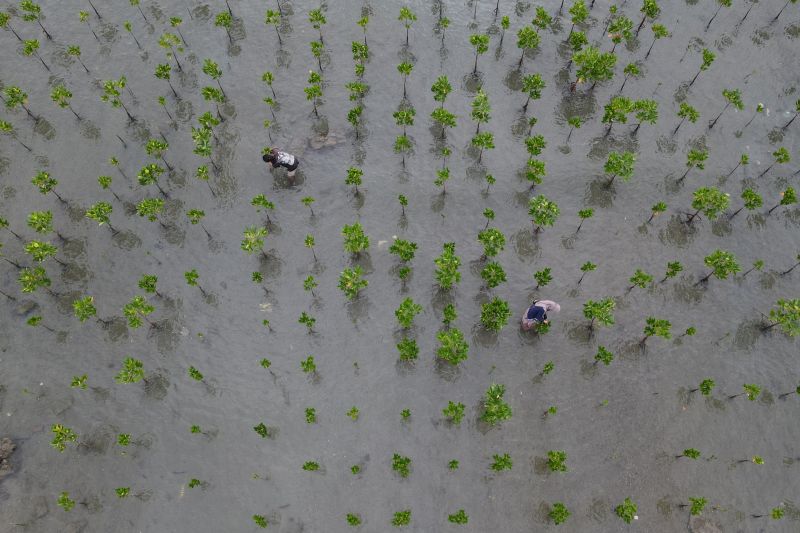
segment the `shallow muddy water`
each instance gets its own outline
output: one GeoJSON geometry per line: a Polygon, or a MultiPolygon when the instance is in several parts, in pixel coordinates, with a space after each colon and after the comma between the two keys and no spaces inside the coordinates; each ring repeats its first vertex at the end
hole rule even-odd
{"type": "MultiPolygon", "coordinates": [[[[307,19],[317,1],[282,2],[281,46],[263,16],[270,2],[229,0],[233,21],[229,36],[213,22],[225,2],[141,1],[142,12],[122,0],[94,2],[103,20],[81,1],[44,2],[42,23],[55,40],[15,15],[9,23],[23,39],[38,38],[48,71],[7,31],[0,32],[0,82],[26,90],[35,122],[22,109],[1,111],[29,152],[10,136],[0,139],[0,214],[25,241],[38,237],[25,223],[30,211],[52,210],[60,264],[46,260],[54,293],[22,294],[14,265],[0,265],[0,301],[0,436],[14,439],[13,473],[0,481],[0,531],[181,532],[259,531],[251,516],[264,515],[271,530],[294,533],[351,531],[344,516],[359,513],[363,531],[389,532],[395,511],[412,510],[408,531],[524,532],[557,529],[547,516],[553,502],[563,502],[572,514],[561,531],[686,531],[689,496],[708,499],[703,516],[724,532],[800,531],[800,396],[783,394],[800,385],[797,342],[774,329],[763,335],[759,320],[779,298],[798,298],[798,270],[781,277],[800,251],[800,209],[786,205],[766,215],[787,186],[798,187],[796,160],[764,172],[780,145],[797,159],[800,121],[781,129],[795,115],[800,19],[796,7],[771,0],[752,4],[737,0],[705,28],[717,5],[710,2],[663,2],[658,20],[672,32],[643,60],[652,39],[649,20],[631,44],[618,44],[615,79],[569,92],[576,75],[564,42],[570,30],[568,3],[558,18],[559,1],[542,3],[555,20],[518,71],[517,31],[535,17],[535,3],[493,0],[447,1],[440,7],[451,22],[442,42],[437,2],[325,2],[323,94],[317,118],[303,92],[309,70],[320,68],[308,44],[320,36],[307,19]],[[217,165],[208,186],[193,177],[207,160],[193,153],[191,128],[204,111],[217,111],[199,92],[215,83],[201,70],[205,57],[218,62],[227,99],[212,147],[217,165]],[[622,68],[638,61],[643,75],[626,80],[624,95],[657,100],[660,117],[656,125],[615,124],[607,137],[602,108],[622,85],[622,68]],[[173,168],[158,181],[168,195],[160,225],[135,215],[135,204],[160,192],[136,182],[149,137],[170,142],[164,157],[173,168]],[[762,210],[684,224],[694,190],[711,185],[731,194],[731,212],[741,207],[741,189],[752,186],[765,198],[762,210]],[[351,106],[344,84],[354,80],[351,42],[364,39],[356,20],[369,13],[363,120],[358,139],[345,118],[351,106]],[[433,182],[442,163],[440,132],[429,117],[436,105],[430,87],[438,75],[447,75],[454,89],[444,104],[459,120],[446,134],[451,175],[444,196],[433,182]],[[490,291],[480,278],[484,208],[492,208],[507,244],[498,257],[508,280],[490,291]],[[435,359],[443,307],[454,302],[470,356],[456,368],[435,359]],[[148,295],[156,327],[128,328],[121,312],[143,274],[157,274],[159,296],[148,295]],[[407,130],[415,145],[404,166],[392,147],[400,129],[391,117],[403,98],[398,62],[413,62],[406,93],[417,119],[407,130]],[[495,147],[476,160],[469,106],[479,86],[489,95],[495,147]],[[170,79],[179,99],[153,71],[166,57],[157,42],[175,15],[188,45],[170,79]],[[533,297],[555,299],[563,307],[546,336],[520,332],[516,321],[533,297]],[[717,248],[733,252],[745,270],[762,258],[765,270],[694,286],[708,271],[702,259],[717,248]],[[403,336],[393,312],[406,296],[424,307],[408,334],[419,343],[419,360],[400,364],[395,346],[403,336]],[[538,118],[532,133],[545,135],[547,175],[532,193],[524,177],[528,117],[538,118]],[[503,384],[514,417],[491,428],[480,421],[483,394],[492,382],[503,384]],[[453,241],[461,263],[462,281],[447,294],[435,286],[433,261],[453,241]],[[295,153],[302,164],[294,181],[266,170],[259,152],[270,143],[295,153]],[[616,298],[615,324],[589,335],[581,308],[587,299],[616,298]],[[511,322],[496,336],[480,327],[480,305],[497,295],[510,303],[511,322]],[[558,203],[561,213],[554,226],[534,235],[527,200],[539,193],[558,203]],[[607,187],[603,166],[610,150],[636,152],[635,176],[607,187]],[[402,285],[389,247],[395,235],[418,243],[412,276],[402,285]],[[337,287],[340,271],[355,264],[361,266],[370,285],[350,304],[337,287]],[[341,227],[359,221],[370,238],[369,251],[354,259],[342,249],[341,227]],[[123,75],[130,83],[120,96],[137,122],[101,100],[102,82],[123,75]],[[648,315],[671,320],[673,339],[650,338],[644,351],[638,344],[648,315]],[[126,355],[143,361],[147,382],[120,385],[114,379],[126,355]],[[240,250],[243,229],[266,224],[265,258],[240,250]],[[520,76],[540,72],[547,85],[524,115],[520,76]],[[260,77],[272,70],[277,101],[271,143],[262,122],[272,116],[262,98],[271,94],[260,77]],[[111,230],[83,217],[85,209],[100,200],[112,203],[111,230]],[[55,423],[73,428],[79,438],[60,454],[49,445],[55,423]],[[72,314],[72,301],[93,295],[99,318],[80,323],[72,314]],[[740,88],[745,110],[727,109],[712,130],[707,125],[724,107],[722,89],[740,88]],[[59,180],[56,193],[42,196],[29,179],[43,169],[59,180]],[[50,101],[50,90],[63,82],[81,119],[50,101]],[[689,148],[709,151],[704,170],[692,169],[680,184],[689,148]],[[628,527],[613,512],[627,496],[638,505],[638,519],[628,527]],[[492,40],[473,77],[474,33],[489,33],[492,40]],[[467,406],[459,427],[447,424],[441,412],[450,400],[467,406]],[[684,99],[702,115],[673,134],[684,99]],[[547,451],[566,451],[568,472],[549,472],[547,451]],[[349,166],[364,168],[360,195],[343,183],[349,166]],[[654,275],[655,285],[626,291],[637,268],[654,275]],[[269,222],[249,202],[263,192],[275,205],[269,222]],[[417,14],[407,44],[398,12],[405,4],[417,14]],[[413,459],[405,480],[391,470],[394,452],[413,459]],[[554,281],[538,291],[532,273],[551,266],[554,281]],[[617,355],[609,366],[591,364],[600,344],[617,355]],[[717,382],[711,397],[687,392],[707,377],[717,382]],[[691,87],[705,47],[717,57],[691,87]],[[681,261],[684,272],[661,284],[667,261],[681,261]],[[512,470],[492,471],[493,455],[509,453],[512,470]],[[746,382],[763,390],[757,402],[737,396],[746,382]],[[209,237],[184,214],[202,208],[209,237]],[[69,513],[56,506],[62,490],[78,503],[69,513]],[[312,335],[297,320],[303,310],[317,319],[312,335]],[[646,225],[653,203],[666,201],[667,211],[646,225]],[[65,48],[79,43],[88,74],[65,48]],[[187,285],[182,273],[196,268],[201,289],[187,285]],[[470,518],[462,527],[446,521],[461,508],[470,518]],[[304,374],[299,363],[312,354],[317,374],[304,374]],[[674,458],[688,447],[702,451],[698,460],[674,458]],[[86,390],[69,387],[73,376],[88,375],[86,390]],[[76,12],[88,9],[97,40],[76,12]],[[312,295],[302,289],[309,274],[320,283],[312,295]],[[578,210],[595,209],[578,233],[578,210]],[[784,519],[750,518],[784,508],[784,519]],[[566,141],[573,115],[585,122],[566,141]],[[111,191],[97,186],[99,175],[112,176],[111,191]],[[263,422],[272,432],[263,439],[252,428],[263,422]],[[598,266],[577,284],[585,261],[598,266]],[[315,235],[314,256],[303,244],[306,234],[315,235]],[[206,377],[199,383],[186,374],[191,365],[206,377]],[[307,407],[316,408],[317,423],[305,423],[307,407]],[[501,16],[511,18],[500,48],[501,16]],[[28,317],[43,316],[38,330],[25,324],[28,317]],[[130,446],[117,445],[118,433],[131,434],[130,446]],[[300,469],[307,460],[320,463],[316,473],[300,469]],[[357,422],[345,416],[353,405],[361,411],[357,422]],[[116,498],[117,487],[131,487],[128,498],[116,498]],[[731,172],[743,152],[751,162],[731,172]],[[128,19],[142,50],[122,25],[128,19]],[[312,195],[314,216],[300,201],[312,195]],[[250,280],[254,270],[263,274],[261,287],[250,280]],[[746,126],[760,101],[766,108],[746,126]],[[397,195],[409,198],[403,217],[397,195]],[[763,456],[764,465],[737,461],[763,456]],[[497,179],[487,194],[486,173],[497,179]],[[164,95],[170,119],[156,99],[164,95]],[[678,337],[689,326],[698,334],[678,337]]],[[[598,0],[581,30],[605,52],[614,46],[604,32],[611,3],[598,0]]],[[[22,242],[0,228],[4,256],[30,267],[22,242]]],[[[641,6],[631,1],[619,7],[638,26],[641,6]]]]}

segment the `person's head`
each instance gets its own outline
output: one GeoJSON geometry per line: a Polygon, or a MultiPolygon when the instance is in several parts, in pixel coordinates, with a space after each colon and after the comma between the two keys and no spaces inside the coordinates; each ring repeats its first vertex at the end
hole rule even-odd
{"type": "Polygon", "coordinates": [[[273,152],[269,152],[264,154],[263,153],[262,160],[266,163],[271,163],[275,161],[276,157],[274,153],[273,152]]]}

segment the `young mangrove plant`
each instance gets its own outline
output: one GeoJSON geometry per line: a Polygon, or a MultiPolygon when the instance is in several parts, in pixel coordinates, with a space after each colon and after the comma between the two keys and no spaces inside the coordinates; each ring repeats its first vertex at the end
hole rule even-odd
{"type": "Polygon", "coordinates": [[[498,297],[494,297],[491,301],[482,304],[481,309],[481,316],[480,320],[482,325],[487,329],[491,331],[498,332],[507,324],[508,320],[512,314],[508,303],[498,297]]]}
{"type": "Polygon", "coordinates": [[[490,38],[488,34],[472,34],[469,39],[470,44],[475,48],[475,58],[474,67],[472,73],[473,75],[477,73],[478,60],[479,56],[483,54],[488,51],[490,38]]]}
{"type": "Polygon", "coordinates": [[[594,357],[594,365],[600,362],[607,366],[613,361],[614,357],[613,353],[603,346],[598,346],[598,350],[594,357]]]}
{"type": "Polygon", "coordinates": [[[484,406],[484,412],[481,416],[481,420],[492,426],[500,422],[510,419],[512,416],[512,410],[510,405],[505,402],[503,398],[506,390],[504,385],[492,383],[486,391],[483,404],[484,406]]]}
{"type": "Polygon", "coordinates": [[[703,149],[699,150],[695,149],[690,149],[687,154],[686,170],[682,176],[677,181],[678,184],[682,183],[692,168],[696,168],[700,170],[704,170],[706,161],[708,157],[708,149],[703,149]]]}
{"type": "Polygon", "coordinates": [[[128,356],[123,361],[122,369],[115,375],[115,382],[123,384],[129,384],[136,383],[143,380],[146,382],[144,372],[143,363],[139,360],[128,356]]]}
{"type": "Polygon", "coordinates": [[[529,200],[529,215],[534,226],[534,233],[537,234],[545,227],[553,226],[560,212],[558,206],[543,195],[539,195],[529,200]]]}
{"type": "Polygon", "coordinates": [[[416,340],[412,338],[403,338],[396,346],[399,353],[399,358],[403,361],[409,362],[417,359],[419,350],[416,340]]]}
{"type": "Polygon", "coordinates": [[[694,83],[702,71],[708,70],[715,59],[715,54],[705,47],[702,51],[702,62],[697,74],[693,77],[688,86],[691,87],[694,83]]]}
{"type": "Polygon", "coordinates": [[[407,478],[410,474],[411,458],[394,453],[392,460],[392,469],[397,473],[403,478],[407,478]]]}
{"type": "Polygon", "coordinates": [[[740,265],[732,253],[718,249],[713,252],[704,258],[704,262],[706,266],[712,269],[707,275],[699,280],[696,285],[706,282],[712,275],[718,279],[723,280],[728,278],[728,276],[741,271],[740,265]]]}
{"type": "Polygon", "coordinates": [[[768,318],[769,322],[762,326],[762,331],[768,331],[777,326],[788,336],[793,337],[800,334],[800,299],[786,300],[788,299],[778,299],[773,309],[771,309],[768,318]]]}
{"type": "Polygon", "coordinates": [[[733,219],[736,215],[744,209],[751,211],[761,208],[763,204],[763,200],[761,196],[751,188],[747,188],[742,191],[741,196],[743,201],[743,205],[729,216],[729,220],[733,219]]]}
{"type": "Polygon", "coordinates": [[[128,322],[128,326],[135,329],[142,326],[142,320],[146,321],[152,328],[156,325],[147,318],[156,309],[150,304],[149,304],[144,296],[138,295],[131,299],[131,301],[123,306],[123,314],[128,322]]]}
{"type": "Polygon", "coordinates": [[[592,261],[588,261],[581,265],[580,269],[582,273],[576,285],[581,285],[582,281],[587,273],[596,270],[597,266],[596,264],[591,262],[592,261]]]}
{"type": "Polygon", "coordinates": [[[395,527],[400,527],[408,525],[411,523],[411,509],[400,511],[395,512],[391,521],[391,524],[395,527]]]}
{"type": "Polygon", "coordinates": [[[636,516],[637,510],[637,506],[629,498],[625,498],[625,500],[615,508],[615,514],[620,518],[626,523],[630,524],[634,519],[639,518],[636,516]]]}
{"type": "MultiPolygon", "coordinates": [[[[733,105],[736,109],[740,111],[744,109],[744,105],[741,99],[741,94],[739,89],[723,89],[722,94],[726,101],[726,104],[723,109],[719,114],[719,115],[709,122],[708,129],[712,129],[722,115],[730,105],[733,105]]],[[[729,2],[731,0],[724,0],[729,2]]]]}
{"type": "Polygon", "coordinates": [[[572,58],[577,67],[577,77],[575,82],[570,86],[573,91],[579,83],[592,82],[590,92],[598,82],[612,80],[617,57],[613,53],[609,52],[604,53],[594,46],[588,45],[573,53],[572,58]]]}
{"type": "Polygon", "coordinates": [[[525,54],[528,50],[532,50],[538,47],[540,43],[540,35],[533,26],[524,26],[517,32],[517,46],[521,51],[521,55],[516,69],[521,70],[525,54]]]}
{"type": "Polygon", "coordinates": [[[444,243],[442,254],[434,260],[436,267],[435,276],[437,283],[442,290],[449,290],[455,284],[459,283],[461,279],[461,274],[458,270],[460,266],[461,260],[455,253],[455,243],[444,243]]]}
{"type": "Polygon", "coordinates": [[[746,394],[748,401],[755,401],[761,393],[761,388],[754,384],[744,384],[743,386],[744,392],[737,394],[728,396],[729,400],[746,394]]]}
{"type": "Polygon", "coordinates": [[[501,455],[499,454],[493,454],[493,462],[490,466],[491,469],[497,472],[505,470],[511,470],[513,466],[513,462],[509,453],[505,453],[501,455]]]}
{"type": "Polygon", "coordinates": [[[494,261],[487,264],[481,271],[480,275],[489,289],[494,288],[506,281],[506,273],[499,263],[494,261]]]}
{"type": "Polygon", "coordinates": [[[437,332],[437,338],[439,342],[439,346],[436,352],[437,357],[453,365],[457,365],[468,358],[468,344],[465,340],[462,332],[455,328],[437,332]]]}
{"type": "Polygon", "coordinates": [[[363,270],[360,266],[356,266],[353,268],[346,268],[340,274],[338,286],[348,300],[353,300],[358,297],[361,290],[367,287],[368,281],[362,278],[363,274],[363,270]]]}
{"type": "Polygon", "coordinates": [[[562,451],[552,450],[547,452],[548,459],[547,461],[549,469],[553,472],[566,472],[567,468],[566,464],[567,456],[566,452],[562,451]]]}
{"type": "Polygon", "coordinates": [[[667,339],[671,339],[671,323],[665,319],[660,319],[653,317],[646,317],[646,324],[643,331],[644,336],[640,341],[640,345],[644,346],[648,339],[652,336],[658,336],[667,339]]]}
{"type": "Polygon", "coordinates": [[[617,176],[621,177],[624,181],[628,181],[632,177],[634,172],[635,154],[631,152],[619,152],[611,151],[604,166],[604,171],[612,176],[606,184],[607,187],[611,185],[617,176]]]}
{"type": "Polygon", "coordinates": [[[459,425],[464,415],[465,405],[460,402],[456,403],[449,401],[447,406],[442,411],[444,417],[447,418],[450,423],[457,425],[459,425]]]}
{"type": "Polygon", "coordinates": [[[619,123],[623,124],[627,123],[628,114],[634,111],[634,101],[624,96],[618,95],[611,98],[608,104],[604,105],[604,114],[601,120],[602,124],[609,124],[604,136],[608,136],[611,132],[614,123],[619,123]]]}
{"type": "Polygon", "coordinates": [[[732,0],[717,0],[718,6],[713,15],[706,25],[705,30],[707,32],[711,24],[716,17],[719,13],[722,7],[730,8],[732,4],[732,0]]]}
{"type": "Polygon", "coordinates": [[[412,326],[414,318],[417,314],[421,313],[423,309],[421,305],[416,303],[410,298],[406,298],[401,303],[394,313],[400,325],[403,329],[407,329],[412,326]]]}
{"type": "Polygon", "coordinates": [[[554,502],[547,516],[553,521],[555,525],[559,525],[565,522],[569,517],[571,513],[562,502],[554,502]]]}
{"type": "Polygon", "coordinates": [[[615,321],[613,314],[615,307],[615,301],[611,298],[606,298],[596,301],[592,300],[588,300],[584,303],[583,310],[585,318],[589,320],[588,328],[594,330],[595,322],[606,327],[614,325],[615,321]]]}
{"type": "Polygon", "coordinates": [[[469,519],[468,515],[465,513],[464,509],[459,509],[456,513],[448,515],[448,521],[455,524],[460,525],[466,525],[469,519]]]}
{"type": "Polygon", "coordinates": [[[781,198],[780,202],[770,209],[767,213],[769,215],[776,209],[781,206],[785,206],[792,205],[797,203],[797,196],[795,190],[791,187],[787,187],[786,190],[780,193],[781,198]]]}
{"type": "Polygon", "coordinates": [[[53,434],[53,439],[51,442],[51,446],[59,452],[63,452],[69,442],[74,442],[77,440],[78,436],[72,429],[61,424],[54,424],[50,427],[53,434]]]}

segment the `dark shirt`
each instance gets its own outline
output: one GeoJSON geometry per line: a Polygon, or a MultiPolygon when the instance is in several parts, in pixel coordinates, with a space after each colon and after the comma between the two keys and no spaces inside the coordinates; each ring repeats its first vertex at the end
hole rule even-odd
{"type": "Polygon", "coordinates": [[[542,322],[548,318],[544,309],[545,308],[539,307],[534,305],[529,308],[526,315],[526,319],[531,320],[535,320],[539,322],[542,322]]]}

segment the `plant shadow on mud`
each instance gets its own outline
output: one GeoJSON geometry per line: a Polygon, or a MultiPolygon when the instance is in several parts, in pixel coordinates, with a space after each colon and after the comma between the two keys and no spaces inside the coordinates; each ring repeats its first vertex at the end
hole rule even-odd
{"type": "Polygon", "coordinates": [[[539,245],[537,237],[530,228],[526,228],[520,230],[514,234],[511,238],[512,243],[517,254],[521,258],[531,261],[538,258],[541,254],[541,246],[539,245]]]}
{"type": "Polygon", "coordinates": [[[595,332],[593,328],[589,328],[585,321],[571,321],[564,324],[564,329],[568,338],[579,345],[587,346],[591,344],[595,332]]]}
{"type": "Polygon", "coordinates": [[[170,385],[170,381],[166,375],[166,370],[162,369],[158,369],[147,377],[144,386],[145,396],[149,399],[162,401],[166,396],[170,385]]]}
{"type": "Polygon", "coordinates": [[[476,343],[483,347],[492,347],[497,346],[498,343],[499,333],[486,329],[482,324],[478,323],[473,326],[471,330],[473,343],[476,343]]]}
{"type": "Polygon", "coordinates": [[[440,379],[450,382],[456,382],[461,375],[461,371],[458,365],[454,365],[435,356],[434,361],[434,370],[440,379]]]}
{"type": "Polygon", "coordinates": [[[663,244],[672,245],[681,248],[685,247],[692,242],[697,233],[696,226],[687,224],[680,215],[672,215],[665,227],[659,231],[659,239],[663,244]]]}
{"type": "Polygon", "coordinates": [[[595,179],[588,183],[584,197],[584,202],[588,205],[596,206],[602,208],[608,208],[612,206],[614,198],[616,195],[616,190],[613,184],[609,185],[607,179],[598,175],[595,179]]]}
{"type": "Polygon", "coordinates": [[[742,322],[738,325],[733,339],[732,344],[738,350],[748,351],[753,348],[758,340],[763,334],[763,324],[761,319],[750,319],[742,322]]]}

